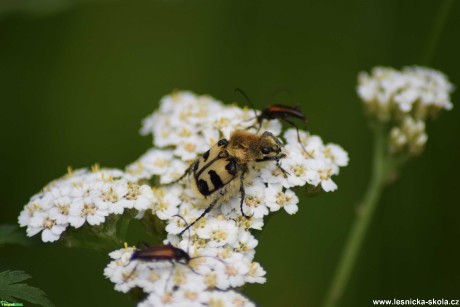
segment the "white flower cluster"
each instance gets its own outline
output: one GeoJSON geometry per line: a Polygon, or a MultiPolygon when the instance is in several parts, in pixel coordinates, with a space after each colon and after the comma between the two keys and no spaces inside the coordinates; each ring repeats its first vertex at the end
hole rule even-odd
{"type": "Polygon", "coordinates": [[[91,170],[83,169],[73,171],[69,169],[67,174],[61,178],[53,181],[43,188],[41,192],[33,196],[20,215],[18,219],[20,226],[27,227],[27,235],[32,236],[41,232],[43,242],[53,242],[58,240],[67,227],[80,228],[86,222],[90,225],[99,225],[105,222],[109,214],[123,214],[125,209],[135,209],[141,211],[151,208],[153,197],[152,189],[146,185],[137,185],[136,179],[117,169],[100,169],[96,164],[91,170]]]}
{"type": "Polygon", "coordinates": [[[445,75],[438,71],[427,68],[414,66],[416,67],[406,67],[399,71],[395,69],[386,67],[375,67],[370,75],[365,72],[361,72],[358,77],[358,94],[364,102],[369,111],[381,121],[388,121],[396,117],[402,117],[409,115],[414,118],[424,120],[428,117],[436,115],[441,110],[451,110],[453,106],[450,100],[450,95],[454,88],[445,75]]]}
{"type": "Polygon", "coordinates": [[[412,155],[416,155],[422,152],[428,139],[428,137],[425,131],[425,122],[422,120],[416,120],[409,116],[405,117],[400,126],[394,127],[391,129],[389,139],[390,137],[389,147],[390,145],[390,152],[398,152],[405,151],[412,155]]]}
{"type": "Polygon", "coordinates": [[[453,106],[449,96],[455,88],[443,73],[429,68],[413,66],[415,67],[406,67],[399,71],[395,69],[386,67],[375,67],[370,74],[362,71],[358,77],[358,93],[363,102],[367,112],[381,122],[391,122],[395,124],[390,133],[390,151],[395,152],[404,152],[414,155],[420,153],[423,149],[428,137],[425,131],[425,120],[436,117],[441,110],[451,110],[453,106]]]}
{"type": "Polygon", "coordinates": [[[222,196],[218,204],[203,218],[180,237],[182,230],[197,219],[210,204],[193,188],[190,179],[186,177],[178,183],[169,184],[180,178],[193,162],[222,138],[231,138],[232,131],[245,130],[255,133],[269,131],[280,138],[281,124],[276,120],[264,121],[261,128],[256,121],[257,111],[240,108],[234,105],[226,106],[208,96],[198,96],[189,92],[177,92],[162,99],[160,109],[144,120],[142,134],[152,134],[154,138],[154,147],[123,171],[115,169],[100,169],[97,165],[91,169],[69,170],[68,174],[50,183],[38,194],[32,197],[19,216],[19,224],[27,229],[27,235],[32,236],[41,232],[43,242],[57,241],[68,227],[79,228],[86,224],[96,226],[107,222],[110,215],[123,215],[129,209],[140,218],[151,213],[165,222],[168,235],[164,245],[151,257],[151,261],[132,260],[134,248],[125,247],[110,254],[112,260],[103,272],[115,285],[115,289],[122,292],[140,289],[148,296],[138,306],[255,306],[251,301],[234,291],[247,283],[265,283],[265,271],[254,259],[257,240],[251,233],[252,229],[261,230],[264,224],[264,217],[283,208],[291,215],[297,212],[299,199],[291,188],[308,185],[327,192],[334,191],[337,187],[331,177],[339,173],[339,168],[348,165],[348,155],[339,145],[323,143],[319,137],[300,130],[300,143],[295,129],[289,129],[283,134],[285,156],[281,160],[282,167],[289,175],[284,174],[274,161],[260,162],[248,162],[245,181],[244,211],[250,218],[243,217],[240,210],[240,193],[222,196]]]}
{"type": "MultiPolygon", "coordinates": [[[[136,248],[126,247],[109,254],[113,260],[105,269],[104,274],[115,284],[115,289],[125,293],[135,288],[139,288],[148,295],[145,300],[138,304],[139,307],[156,306],[245,306],[249,307],[255,305],[239,293],[229,289],[233,285],[240,284],[241,270],[237,257],[230,259],[227,255],[225,263],[211,257],[192,258],[188,265],[175,262],[155,261],[142,262],[130,260],[136,248]]],[[[263,272],[258,265],[253,265],[250,269],[254,272],[263,272]]],[[[221,253],[230,253],[229,249],[221,253]]]]}
{"type": "MultiPolygon", "coordinates": [[[[288,214],[297,213],[299,200],[291,188],[306,185],[320,187],[325,191],[334,191],[337,187],[331,176],[339,174],[339,168],[348,165],[348,155],[339,145],[323,143],[320,137],[300,131],[301,146],[298,141],[296,129],[288,129],[284,134],[286,157],[281,160],[282,167],[290,174],[286,178],[274,162],[248,163],[248,175],[244,183],[245,189],[244,212],[252,218],[245,218],[240,211],[240,194],[230,195],[184,234],[183,239],[177,235],[188,225],[174,215],[178,214],[190,224],[199,217],[207,206],[200,195],[191,187],[190,178],[185,178],[178,183],[153,188],[154,200],[152,213],[167,222],[168,242],[189,253],[192,260],[186,265],[175,264],[173,271],[169,262],[163,270],[159,270],[164,261],[143,262],[138,260],[130,261],[133,249],[127,248],[113,252],[111,256],[114,260],[106,267],[105,275],[114,283],[117,290],[126,292],[139,287],[149,296],[141,306],[157,306],[158,301],[171,306],[200,306],[204,302],[210,306],[222,305],[208,303],[210,299],[214,300],[225,295],[231,298],[223,306],[252,306],[246,299],[230,291],[247,283],[265,283],[265,270],[253,259],[258,241],[251,233],[252,229],[261,230],[264,224],[263,218],[270,213],[284,208],[288,214]],[[231,299],[240,303],[230,304],[231,299]],[[177,273],[182,277],[176,278],[177,273]]],[[[192,162],[222,138],[229,138],[232,131],[247,129],[255,134],[257,125],[253,110],[242,109],[235,106],[226,106],[208,96],[198,96],[189,92],[177,92],[163,98],[159,110],[144,120],[142,134],[153,134],[154,147],[127,168],[126,172],[142,181],[169,183],[181,177],[192,162]]],[[[278,136],[281,131],[281,124],[276,120],[264,121],[260,134],[267,130],[278,136]]]]}

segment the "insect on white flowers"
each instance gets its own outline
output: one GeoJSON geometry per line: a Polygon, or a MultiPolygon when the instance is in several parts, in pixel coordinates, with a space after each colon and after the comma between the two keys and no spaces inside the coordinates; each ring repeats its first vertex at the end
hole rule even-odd
{"type": "MultiPolygon", "coordinates": [[[[263,220],[269,213],[284,208],[289,215],[297,212],[299,199],[291,188],[298,186],[310,185],[327,187],[340,168],[348,164],[348,154],[337,145],[323,144],[321,138],[301,130],[288,129],[281,140],[281,125],[278,120],[264,120],[261,131],[257,133],[253,110],[239,108],[233,105],[227,106],[208,96],[198,96],[189,92],[177,92],[162,98],[159,110],[145,119],[142,134],[152,133],[154,147],[138,160],[128,166],[127,173],[140,179],[163,184],[174,181],[175,183],[154,188],[154,196],[161,190],[161,198],[175,199],[170,206],[177,208],[176,214],[181,215],[187,221],[161,215],[157,211],[160,207],[154,204],[152,212],[166,222],[167,239],[164,244],[172,244],[171,250],[179,248],[197,260],[188,263],[199,275],[183,267],[187,280],[177,285],[174,280],[165,292],[165,286],[170,270],[160,269],[149,263],[139,263],[139,277],[131,277],[131,281],[122,281],[114,277],[119,270],[126,270],[126,262],[131,256],[125,257],[125,261],[120,261],[120,252],[113,255],[106,274],[115,284],[115,289],[140,287],[148,296],[139,306],[151,306],[157,304],[169,304],[173,306],[183,304],[207,304],[219,301],[235,294],[230,290],[248,283],[265,283],[265,271],[260,264],[254,261],[255,251],[258,241],[251,233],[252,229],[262,230],[264,224],[263,220]],[[235,152],[237,137],[232,140],[230,152],[225,152],[235,132],[260,138],[265,132],[271,148],[267,153],[270,158],[265,161],[242,159],[242,152],[235,152]],[[235,177],[226,175],[218,168],[216,172],[221,179],[222,185],[208,171],[215,171],[217,161],[225,167],[235,155],[240,158],[235,177]],[[190,287],[192,281],[204,286],[206,290],[198,293],[190,287]],[[183,151],[183,144],[196,144],[192,149],[195,155],[183,151]],[[202,195],[217,189],[219,193],[204,201],[202,195]],[[226,263],[225,267],[213,259],[197,258],[201,256],[217,257],[226,263]],[[145,276],[154,275],[153,282],[146,282],[145,276]],[[242,181],[239,176],[244,168],[245,177],[242,181]],[[240,192],[241,185],[245,188],[243,198],[240,192]],[[209,207],[218,198],[217,203],[209,207]],[[242,201],[244,207],[241,215],[242,201]]],[[[225,300],[227,306],[254,306],[245,298],[237,294],[236,300],[225,300]]],[[[125,252],[132,254],[132,249],[125,252]]]]}
{"type": "Polygon", "coordinates": [[[277,168],[287,177],[287,172],[280,166],[280,160],[286,156],[282,151],[283,145],[281,141],[270,132],[266,131],[260,136],[253,133],[242,130],[237,130],[231,133],[230,140],[224,139],[220,140],[189,167],[183,176],[173,183],[175,183],[179,181],[190,173],[193,173],[192,185],[194,190],[196,190],[207,200],[208,206],[199,217],[198,217],[179,234],[182,234],[196,223],[202,218],[219,202],[229,200],[238,190],[240,193],[240,211],[243,216],[247,218],[251,217],[244,212],[243,206],[246,194],[245,187],[245,180],[249,180],[245,176],[250,172],[249,165],[251,163],[274,161],[277,168]]]}
{"type": "Polygon", "coordinates": [[[165,96],[161,101],[159,109],[144,120],[141,134],[153,134],[153,147],[138,159],[127,166],[125,170],[93,168],[73,171],[49,184],[26,204],[18,219],[21,226],[26,227],[29,237],[42,232],[42,241],[49,242],[59,240],[68,228],[100,228],[114,217],[136,216],[146,222],[153,221],[166,229],[167,235],[162,245],[140,249],[126,246],[109,254],[112,260],[104,270],[104,274],[115,285],[115,290],[126,293],[138,288],[144,292],[146,298],[137,306],[255,306],[250,301],[234,290],[248,283],[264,283],[266,271],[254,258],[258,241],[252,233],[253,229],[262,230],[265,216],[282,208],[290,215],[299,211],[298,200],[293,187],[308,186],[328,192],[338,188],[332,178],[338,174],[340,168],[348,165],[348,155],[339,145],[323,143],[320,137],[298,129],[289,129],[282,135],[282,124],[271,116],[262,116],[261,112],[232,105],[225,105],[211,97],[182,91],[165,96]]]}

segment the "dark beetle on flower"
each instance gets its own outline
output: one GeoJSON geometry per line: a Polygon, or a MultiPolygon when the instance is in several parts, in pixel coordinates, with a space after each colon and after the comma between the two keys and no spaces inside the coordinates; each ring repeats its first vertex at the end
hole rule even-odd
{"type": "MultiPolygon", "coordinates": [[[[131,256],[130,262],[134,261],[151,262],[159,262],[166,261],[172,263],[172,269],[174,269],[175,265],[179,264],[187,266],[190,270],[199,275],[202,275],[197,272],[191,267],[190,262],[196,259],[203,258],[212,258],[220,262],[225,266],[228,266],[223,260],[217,257],[209,256],[201,256],[191,257],[189,253],[190,244],[187,249],[187,252],[180,248],[174,246],[170,243],[162,245],[153,246],[149,246],[145,243],[146,247],[141,249],[136,249],[131,256]]],[[[172,270],[165,284],[165,292],[173,271],[172,270]]],[[[186,221],[183,217],[179,215],[175,215],[175,217],[178,217],[183,220],[186,225],[188,225],[186,221]]],[[[137,265],[136,266],[129,276],[130,276],[136,271],[137,265]]],[[[175,285],[173,289],[177,289],[175,285]]]]}
{"type": "Polygon", "coordinates": [[[183,264],[188,265],[191,259],[190,255],[182,249],[176,247],[169,243],[165,245],[153,246],[135,250],[130,259],[130,261],[136,260],[147,261],[155,260],[156,261],[169,261],[183,264]]]}
{"type": "MultiPolygon", "coordinates": [[[[309,155],[301,142],[300,137],[299,130],[297,126],[291,119],[296,119],[302,121],[305,128],[307,124],[307,119],[305,115],[300,106],[290,106],[279,104],[274,104],[262,109],[260,114],[255,116],[258,126],[258,132],[261,128],[264,120],[272,120],[277,119],[281,121],[290,125],[296,129],[298,141],[305,153],[309,155]]],[[[238,88],[234,90],[244,96],[246,100],[250,103],[253,108],[251,101],[247,95],[240,89],[238,88]]]]}
{"type": "Polygon", "coordinates": [[[207,151],[189,167],[183,175],[177,180],[171,183],[177,182],[191,173],[193,173],[192,183],[194,188],[209,202],[208,206],[200,216],[183,230],[179,233],[181,235],[203,217],[216,205],[218,201],[228,201],[238,190],[241,196],[240,203],[240,210],[243,216],[250,218],[251,216],[246,215],[243,211],[243,206],[245,195],[245,176],[250,170],[247,163],[258,162],[275,161],[277,166],[286,177],[287,173],[281,166],[279,161],[286,156],[282,151],[284,144],[273,133],[266,131],[261,135],[242,130],[236,130],[231,135],[229,139],[222,139],[207,151]]]}

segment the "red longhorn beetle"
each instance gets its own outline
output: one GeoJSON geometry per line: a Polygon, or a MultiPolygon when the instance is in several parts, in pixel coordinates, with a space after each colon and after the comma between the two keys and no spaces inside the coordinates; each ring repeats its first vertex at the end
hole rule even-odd
{"type": "MultiPolygon", "coordinates": [[[[256,119],[259,126],[258,131],[261,129],[264,120],[272,120],[277,119],[290,125],[296,129],[298,141],[305,153],[306,153],[310,156],[306,150],[301,142],[300,137],[299,130],[297,126],[291,119],[297,119],[303,121],[305,128],[307,124],[307,119],[300,106],[289,106],[278,104],[273,104],[263,109],[259,115],[256,115],[256,119]]],[[[235,91],[241,94],[251,105],[254,108],[251,101],[244,91],[236,87],[235,91]]]]}
{"type": "MultiPolygon", "coordinates": [[[[188,250],[187,252],[169,243],[168,244],[149,247],[146,247],[142,249],[138,249],[134,251],[129,261],[136,261],[134,260],[145,261],[154,261],[152,262],[168,261],[175,267],[176,263],[184,265],[190,268],[195,274],[201,275],[192,268],[191,268],[189,264],[192,260],[206,257],[215,259],[221,262],[226,266],[226,263],[221,259],[216,257],[210,256],[204,256],[190,257],[188,250]]],[[[168,278],[165,285],[165,291],[171,277],[172,271],[168,278]]],[[[181,216],[173,215],[180,218],[187,224],[186,220],[181,216]]],[[[133,274],[137,267],[136,265],[131,274],[133,274]]],[[[190,246],[188,246],[189,251],[190,246]]],[[[189,242],[190,245],[190,239],[189,242]]]]}

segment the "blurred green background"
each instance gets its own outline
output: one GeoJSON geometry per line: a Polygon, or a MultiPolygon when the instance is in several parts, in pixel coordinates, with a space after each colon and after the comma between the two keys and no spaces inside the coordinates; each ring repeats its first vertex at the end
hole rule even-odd
{"type": "MultiPolygon", "coordinates": [[[[355,91],[357,73],[377,65],[400,66],[425,63],[446,73],[454,84],[460,87],[460,5],[454,1],[379,0],[325,1],[116,1],[4,1],[0,1],[0,43],[1,205],[0,223],[15,223],[22,206],[49,181],[62,175],[68,165],[79,168],[98,162],[105,166],[122,168],[140,156],[151,144],[150,137],[139,137],[140,120],[156,108],[160,97],[175,89],[187,89],[200,93],[207,93],[225,102],[243,100],[232,93],[235,87],[243,88],[260,108],[271,102],[269,96],[282,88],[292,92],[283,102],[287,104],[301,104],[309,119],[309,129],[327,141],[341,144],[350,154],[351,162],[336,179],[338,191],[302,200],[298,214],[290,216],[282,212],[272,219],[261,236],[256,256],[268,272],[266,285],[249,285],[244,292],[261,306],[319,306],[323,299],[370,174],[371,136],[355,91]],[[438,14],[444,5],[448,10],[448,18],[444,26],[438,14]]],[[[460,202],[458,198],[460,169],[460,110],[457,91],[453,97],[455,109],[428,126],[429,142],[425,153],[406,165],[398,181],[387,190],[379,206],[342,302],[342,306],[371,306],[371,299],[460,298],[460,202]]],[[[124,295],[114,291],[111,283],[101,275],[109,257],[85,250],[67,249],[54,244],[37,244],[32,247],[0,246],[0,269],[24,270],[32,275],[31,284],[44,290],[57,306],[132,306],[133,302],[124,295]]]]}

